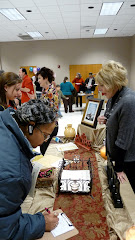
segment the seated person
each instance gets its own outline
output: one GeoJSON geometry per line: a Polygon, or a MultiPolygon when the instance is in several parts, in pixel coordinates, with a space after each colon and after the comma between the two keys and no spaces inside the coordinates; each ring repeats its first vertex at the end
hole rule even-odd
{"type": "Polygon", "coordinates": [[[0,233],[1,239],[27,240],[41,238],[45,231],[50,231],[56,227],[58,222],[57,215],[52,214],[43,214],[39,212],[33,215],[29,214],[22,214],[21,207],[20,207],[23,202],[28,194],[31,187],[31,180],[32,167],[31,160],[35,155],[30,148],[39,146],[48,139],[50,135],[55,127],[56,114],[49,105],[48,101],[44,100],[36,99],[25,103],[21,106],[16,111],[12,108],[8,108],[5,110],[0,112],[0,147],[0,165],[1,169],[0,180],[0,233]]]}

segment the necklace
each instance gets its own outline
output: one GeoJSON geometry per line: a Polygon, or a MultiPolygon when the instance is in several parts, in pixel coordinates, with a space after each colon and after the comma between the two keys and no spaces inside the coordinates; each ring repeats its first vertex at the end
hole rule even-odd
{"type": "Polygon", "coordinates": [[[113,105],[112,104],[112,97],[110,100],[107,105],[107,107],[105,112],[105,116],[108,120],[109,118],[112,114],[118,103],[124,94],[122,94],[126,91],[124,90],[126,89],[122,88],[117,97],[113,105]]]}

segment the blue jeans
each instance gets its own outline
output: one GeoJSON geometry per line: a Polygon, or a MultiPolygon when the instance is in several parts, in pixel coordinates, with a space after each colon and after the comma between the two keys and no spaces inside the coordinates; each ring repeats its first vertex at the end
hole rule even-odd
{"type": "Polygon", "coordinates": [[[58,112],[59,116],[63,117],[62,116],[61,111],[60,112],[61,104],[60,102],[58,105],[58,112]]]}
{"type": "Polygon", "coordinates": [[[88,89],[84,92],[87,94],[91,93],[91,89],[88,89]]]}

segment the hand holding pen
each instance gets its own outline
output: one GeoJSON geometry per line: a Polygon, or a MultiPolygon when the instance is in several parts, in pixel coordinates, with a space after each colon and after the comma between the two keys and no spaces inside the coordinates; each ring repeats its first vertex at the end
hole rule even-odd
{"type": "Polygon", "coordinates": [[[43,213],[45,220],[45,231],[50,231],[57,227],[59,219],[58,218],[58,213],[54,212],[54,214],[52,211],[52,214],[48,208],[45,208],[46,213],[43,213]]]}

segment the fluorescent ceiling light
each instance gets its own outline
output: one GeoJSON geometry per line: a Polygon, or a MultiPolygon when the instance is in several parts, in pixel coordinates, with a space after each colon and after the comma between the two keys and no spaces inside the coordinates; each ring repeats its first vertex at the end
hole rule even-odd
{"type": "Polygon", "coordinates": [[[94,35],[99,34],[105,34],[107,32],[108,28],[104,29],[95,29],[94,35]]]}
{"type": "Polygon", "coordinates": [[[0,13],[1,13],[10,20],[19,20],[26,19],[14,8],[8,9],[4,8],[6,9],[3,8],[0,8],[0,13]]]}
{"type": "Polygon", "coordinates": [[[124,2],[118,2],[116,3],[103,3],[102,8],[100,14],[101,15],[116,15],[121,7],[123,3],[124,2]]]}
{"type": "Polygon", "coordinates": [[[39,38],[44,37],[38,32],[27,32],[31,37],[35,38],[39,38]]]}

